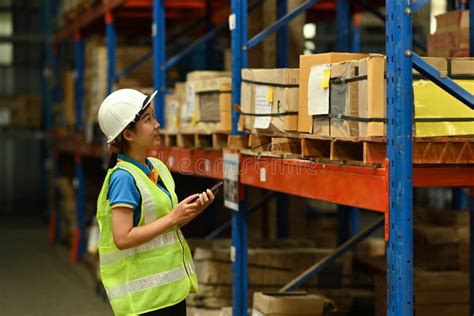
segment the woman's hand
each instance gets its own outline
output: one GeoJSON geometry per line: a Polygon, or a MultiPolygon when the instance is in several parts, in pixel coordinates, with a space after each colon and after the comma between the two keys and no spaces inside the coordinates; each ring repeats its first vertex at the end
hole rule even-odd
{"type": "Polygon", "coordinates": [[[200,213],[206,209],[214,200],[215,199],[215,195],[213,193],[210,189],[207,189],[206,191],[199,194],[198,203],[198,213],[200,213]]]}
{"type": "Polygon", "coordinates": [[[172,225],[180,225],[186,223],[198,214],[199,210],[199,203],[196,199],[200,194],[194,194],[189,196],[175,206],[172,211],[168,214],[170,218],[172,225]]]}

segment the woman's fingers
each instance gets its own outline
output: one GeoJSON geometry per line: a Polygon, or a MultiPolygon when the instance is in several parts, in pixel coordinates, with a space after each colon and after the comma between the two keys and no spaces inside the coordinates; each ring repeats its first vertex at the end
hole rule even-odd
{"type": "Polygon", "coordinates": [[[209,202],[209,198],[206,192],[203,192],[201,195],[205,203],[208,203],[209,202]]]}
{"type": "Polygon", "coordinates": [[[212,202],[215,198],[215,196],[213,192],[209,189],[206,190],[208,196],[212,202]]]}

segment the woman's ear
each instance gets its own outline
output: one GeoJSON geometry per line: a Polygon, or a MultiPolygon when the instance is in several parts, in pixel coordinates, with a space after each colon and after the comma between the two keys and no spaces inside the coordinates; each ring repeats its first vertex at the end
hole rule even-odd
{"type": "Polygon", "coordinates": [[[122,135],[125,140],[129,142],[134,140],[134,136],[135,136],[133,132],[133,131],[129,130],[131,129],[126,129],[123,133],[122,135]]]}

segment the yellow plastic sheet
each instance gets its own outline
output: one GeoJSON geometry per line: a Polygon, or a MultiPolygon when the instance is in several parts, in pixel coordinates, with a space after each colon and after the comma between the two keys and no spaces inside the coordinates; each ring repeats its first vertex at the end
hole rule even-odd
{"type": "MultiPolygon", "coordinates": [[[[474,135],[474,111],[466,105],[459,101],[432,82],[425,80],[418,80],[413,83],[414,90],[415,106],[415,118],[472,118],[473,122],[423,122],[415,123],[415,136],[420,137],[449,136],[457,136],[474,135]]],[[[474,95],[474,80],[455,80],[459,85],[474,95]]]]}

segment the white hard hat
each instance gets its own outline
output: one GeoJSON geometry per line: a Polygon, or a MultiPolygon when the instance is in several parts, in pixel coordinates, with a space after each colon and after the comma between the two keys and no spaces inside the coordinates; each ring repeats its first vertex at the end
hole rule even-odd
{"type": "Polygon", "coordinates": [[[120,89],[107,96],[101,104],[98,113],[98,120],[100,128],[107,138],[107,142],[110,143],[126,129],[128,125],[137,120],[146,108],[153,100],[157,92],[156,90],[150,95],[146,95],[134,89],[120,89]]]}

